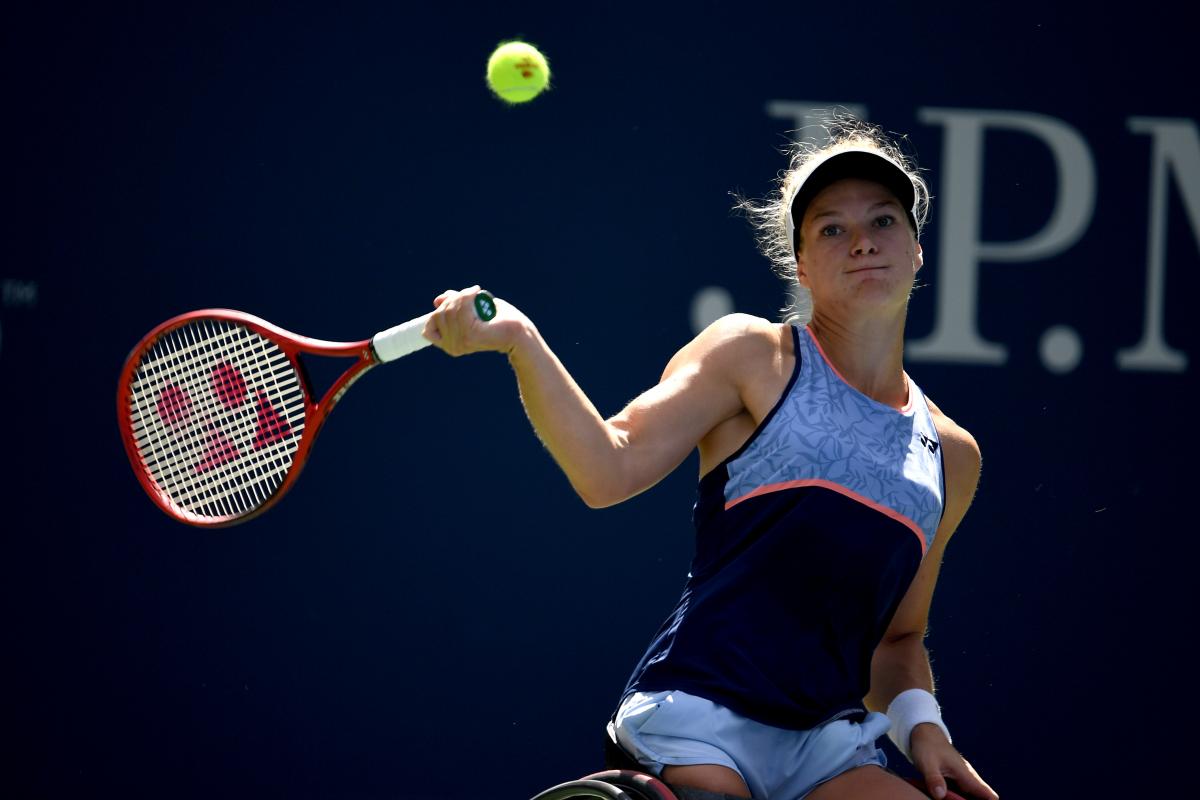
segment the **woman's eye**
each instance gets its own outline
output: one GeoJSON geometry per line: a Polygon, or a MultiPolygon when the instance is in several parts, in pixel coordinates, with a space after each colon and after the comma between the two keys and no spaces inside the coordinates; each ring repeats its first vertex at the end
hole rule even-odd
{"type": "Polygon", "coordinates": [[[878,218],[876,221],[877,227],[889,227],[895,223],[895,217],[890,215],[885,215],[878,218]]]}
{"type": "Polygon", "coordinates": [[[837,236],[836,235],[841,232],[839,226],[833,225],[827,225],[821,229],[821,235],[827,237],[837,236]]]}

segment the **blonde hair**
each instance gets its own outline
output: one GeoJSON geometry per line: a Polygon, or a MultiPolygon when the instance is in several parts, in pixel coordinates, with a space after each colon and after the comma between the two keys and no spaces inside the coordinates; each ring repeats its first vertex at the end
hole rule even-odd
{"type": "Polygon", "coordinates": [[[788,229],[789,212],[797,191],[811,172],[813,165],[843,151],[866,151],[878,153],[898,165],[912,181],[915,199],[912,215],[918,240],[929,214],[930,196],[927,184],[920,176],[917,166],[881,128],[846,114],[831,115],[824,127],[828,139],[823,143],[793,142],[783,151],[789,158],[789,167],[777,176],[774,189],[762,200],[754,200],[736,195],[735,209],[745,213],[752,226],[759,249],[771,263],[773,271],[788,284],[789,304],[781,310],[785,323],[806,324],[812,317],[812,302],[810,292],[798,282],[796,252],[799,248],[799,220],[795,220],[797,241],[794,251],[788,229]]]}

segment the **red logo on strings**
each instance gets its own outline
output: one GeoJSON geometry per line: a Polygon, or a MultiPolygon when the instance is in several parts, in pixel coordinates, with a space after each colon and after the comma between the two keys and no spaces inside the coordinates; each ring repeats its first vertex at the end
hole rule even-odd
{"type": "Polygon", "coordinates": [[[235,444],[224,436],[219,429],[211,425],[206,428],[206,435],[207,447],[205,455],[201,462],[196,465],[196,472],[203,473],[224,464],[237,459],[240,454],[235,444]]]}
{"type": "Polygon", "coordinates": [[[191,402],[187,393],[172,384],[167,384],[159,393],[159,397],[156,404],[159,417],[172,428],[176,428],[180,425],[190,416],[191,408],[191,402]]]}
{"type": "Polygon", "coordinates": [[[286,419],[278,414],[264,393],[258,392],[258,416],[257,429],[254,441],[254,449],[261,449],[278,441],[291,434],[292,430],[286,419]]]}
{"type": "MultiPolygon", "coordinates": [[[[274,444],[293,433],[288,421],[272,405],[267,394],[259,390],[256,394],[257,423],[252,448],[259,450],[274,444]]],[[[210,382],[213,394],[228,411],[245,405],[248,393],[246,381],[235,366],[222,362],[212,369],[210,382]]],[[[204,455],[194,468],[197,473],[204,473],[240,458],[242,454],[237,445],[214,424],[210,423],[203,430],[204,455]]],[[[161,418],[174,428],[190,415],[192,403],[187,394],[169,383],[160,393],[158,411],[161,418]]]]}
{"type": "Polygon", "coordinates": [[[213,369],[211,378],[213,391],[224,406],[231,410],[242,405],[246,398],[246,384],[238,370],[227,363],[222,362],[213,369]]]}

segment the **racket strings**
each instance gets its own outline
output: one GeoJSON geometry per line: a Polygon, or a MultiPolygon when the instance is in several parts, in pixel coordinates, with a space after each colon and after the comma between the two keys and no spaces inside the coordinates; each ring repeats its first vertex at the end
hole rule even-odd
{"type": "MultiPolygon", "coordinates": [[[[231,418],[210,400],[195,417],[196,423],[181,435],[171,414],[164,417],[176,429],[166,444],[177,448],[178,453],[160,450],[147,463],[152,475],[157,467],[156,481],[184,508],[205,515],[243,513],[259,505],[278,488],[289,465],[294,446],[274,447],[250,453],[250,459],[241,459],[250,425],[248,414],[231,418]]],[[[196,360],[198,353],[204,354],[203,360],[187,368],[200,377],[211,371],[212,395],[222,398],[222,406],[241,406],[247,398],[239,396],[237,404],[228,401],[229,379],[222,374],[235,374],[243,392],[246,387],[237,366],[231,366],[229,356],[244,369],[252,387],[267,382],[271,397],[278,399],[281,390],[297,384],[293,374],[286,381],[279,381],[279,366],[289,375],[290,365],[282,354],[261,346],[257,336],[239,327],[231,331],[230,326],[210,321],[193,330],[183,330],[178,341],[165,341],[157,351],[167,357],[164,364],[148,358],[158,379],[176,379],[168,388],[181,384],[208,397],[202,381],[184,379],[189,373],[179,368],[181,358],[196,360]],[[280,365],[273,371],[249,366],[265,357],[280,365]],[[217,360],[218,349],[224,360],[217,360]]],[[[143,415],[147,420],[154,421],[153,415],[143,415]]]]}
{"type": "MultiPolygon", "coordinates": [[[[228,375],[232,366],[225,362],[214,364],[209,356],[214,352],[221,353],[237,364],[236,368],[241,378],[251,378],[251,385],[269,377],[276,386],[280,385],[278,371],[280,364],[287,364],[287,356],[273,344],[244,328],[236,327],[222,334],[210,335],[208,343],[210,347],[207,353],[194,345],[175,351],[168,349],[176,343],[171,338],[186,336],[193,332],[186,328],[172,332],[173,337],[160,340],[154,347],[164,349],[152,357],[148,356],[139,367],[140,372],[163,380],[173,392],[179,392],[190,398],[201,397],[208,401],[200,407],[201,413],[211,413],[221,405],[230,405],[222,397],[222,392],[228,392],[229,379],[223,377],[219,391],[208,392],[214,375],[228,375]]],[[[296,382],[296,375],[288,367],[289,376],[285,378],[284,384],[296,382]]]]}
{"type": "MultiPolygon", "coordinates": [[[[214,323],[208,323],[204,330],[198,328],[180,330],[177,335],[160,341],[145,360],[148,368],[142,374],[154,378],[136,408],[145,424],[139,436],[147,468],[158,484],[183,507],[196,508],[197,495],[213,501],[212,492],[187,492],[187,488],[206,490],[205,486],[188,479],[187,464],[205,464],[197,458],[197,452],[202,446],[208,454],[209,465],[194,468],[192,472],[207,472],[210,479],[216,480],[223,476],[208,469],[216,463],[232,460],[237,454],[236,445],[221,432],[222,426],[237,438],[237,430],[245,424],[213,424],[212,420],[216,406],[210,402],[193,407],[191,396],[205,397],[201,381],[187,379],[190,375],[203,377],[214,359],[207,355],[214,346],[229,348],[232,340],[227,334],[222,341],[214,335],[214,323]],[[155,424],[154,408],[172,430],[169,436],[155,424]],[[159,447],[147,447],[146,434],[154,434],[159,447]],[[151,405],[156,384],[161,384],[158,403],[151,405]],[[186,428],[180,430],[179,423],[184,417],[191,420],[186,428]],[[213,456],[222,454],[223,458],[215,461],[213,456]]],[[[250,506],[259,501],[234,497],[234,504],[226,503],[216,513],[250,506]]],[[[232,370],[223,360],[211,368],[214,378],[223,370],[232,370]]],[[[245,362],[245,353],[239,357],[245,362]]]]}
{"type": "Polygon", "coordinates": [[[144,355],[130,385],[130,423],[146,472],[180,509],[205,517],[240,515],[257,508],[278,490],[291,466],[303,430],[307,397],[289,358],[274,342],[232,321],[196,320],[161,337],[144,355]]]}
{"type": "MultiPolygon", "coordinates": [[[[246,450],[247,431],[253,430],[253,415],[244,414],[231,418],[209,401],[207,419],[193,435],[191,451],[195,456],[196,443],[207,447],[204,455],[192,468],[195,472],[208,474],[209,485],[198,487],[203,491],[181,496],[181,500],[194,503],[200,497],[212,501],[228,498],[234,501],[234,509],[240,511],[253,507],[274,491],[281,479],[263,485],[261,479],[285,473],[290,464],[290,455],[295,443],[285,443],[284,447],[262,448],[256,440],[249,459],[241,460],[242,451],[246,450]],[[247,476],[258,484],[251,484],[259,498],[248,506],[236,491],[245,486],[247,476]],[[223,480],[234,482],[224,492],[211,490],[223,480]]],[[[222,356],[231,356],[251,380],[250,387],[267,381],[271,397],[261,402],[260,408],[273,408],[272,399],[279,400],[282,391],[295,388],[302,406],[303,393],[285,355],[272,346],[262,347],[259,339],[253,335],[232,341],[216,342],[224,347],[222,356]],[[280,382],[281,368],[288,379],[280,382]],[[261,369],[268,362],[274,369],[261,369]]],[[[211,370],[212,390],[208,397],[218,397],[228,411],[247,402],[245,381],[238,370],[226,360],[219,360],[211,370]],[[232,403],[228,396],[231,382],[238,385],[240,396],[232,403]],[[230,381],[229,374],[236,376],[236,381],[230,381]]]]}
{"type": "MultiPolygon", "coordinates": [[[[145,359],[142,375],[154,378],[155,382],[144,384],[141,405],[134,409],[131,432],[143,448],[149,446],[146,439],[161,434],[161,426],[153,411],[174,430],[176,437],[159,437],[154,441],[165,444],[164,448],[154,450],[161,474],[168,476],[162,464],[170,464],[172,460],[167,454],[171,448],[196,443],[197,427],[210,428],[212,418],[220,416],[220,407],[214,400],[218,392],[208,393],[209,366],[200,360],[195,347],[172,352],[173,341],[163,340],[155,346],[160,351],[158,357],[145,359]],[[152,400],[156,389],[160,395],[159,403],[152,405],[146,399],[152,400]],[[195,397],[207,398],[208,402],[196,404],[191,400],[195,397]],[[187,427],[180,428],[182,420],[187,420],[187,427]],[[165,413],[164,400],[169,401],[165,413]]],[[[242,365],[243,374],[254,379],[269,374],[250,359],[267,352],[261,347],[236,346],[236,341],[226,337],[219,340],[213,337],[213,344],[224,348],[223,352],[242,365]]],[[[237,434],[251,423],[243,417],[225,421],[225,428],[237,434]]],[[[213,375],[233,369],[226,362],[219,362],[212,370],[213,375]]],[[[286,356],[279,352],[270,360],[276,364],[286,361],[286,356]]],[[[179,337],[186,337],[191,331],[179,331],[179,337]]],[[[188,459],[180,459],[178,463],[187,464],[188,459]]],[[[295,383],[294,377],[283,385],[295,383]]],[[[135,400],[138,387],[135,383],[135,400]]]]}
{"type": "MultiPolygon", "coordinates": [[[[138,410],[158,413],[134,414],[130,431],[140,446],[147,438],[161,434],[161,422],[165,421],[186,441],[196,439],[196,425],[209,426],[211,418],[221,416],[221,407],[230,404],[218,400],[225,384],[210,389],[209,368],[193,361],[180,370],[178,359],[159,357],[148,360],[143,370],[150,371],[163,382],[158,403],[138,410]],[[191,400],[197,396],[207,401],[197,405],[191,400]],[[187,427],[180,430],[185,420],[187,427]]],[[[252,346],[235,340],[224,339],[216,343],[225,347],[224,352],[240,365],[239,378],[250,378],[251,386],[270,378],[273,398],[294,388],[299,390],[299,382],[284,354],[272,345],[274,353],[263,346],[261,341],[252,346]],[[280,370],[285,370],[285,377],[280,381],[280,370]]],[[[257,420],[248,414],[225,420],[225,427],[239,439],[257,420]]],[[[235,369],[225,361],[212,368],[213,376],[235,369]]],[[[182,357],[192,359],[198,358],[195,349],[188,349],[182,357]]],[[[166,440],[168,445],[176,445],[177,441],[166,440]]],[[[142,397],[153,397],[152,391],[142,397]]],[[[186,459],[179,463],[190,464],[186,459]]]]}

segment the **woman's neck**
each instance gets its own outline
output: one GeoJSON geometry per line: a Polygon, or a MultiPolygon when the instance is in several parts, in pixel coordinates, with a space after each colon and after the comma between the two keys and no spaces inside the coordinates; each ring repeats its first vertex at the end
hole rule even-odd
{"type": "Polygon", "coordinates": [[[849,384],[867,396],[892,407],[901,408],[908,403],[908,385],[903,365],[904,315],[889,319],[869,318],[855,320],[849,323],[815,312],[809,326],[824,353],[834,367],[849,384]]]}

